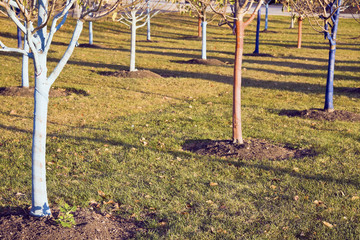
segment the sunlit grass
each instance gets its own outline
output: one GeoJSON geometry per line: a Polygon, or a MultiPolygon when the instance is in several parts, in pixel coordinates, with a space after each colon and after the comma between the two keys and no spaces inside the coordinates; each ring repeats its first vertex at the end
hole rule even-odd
{"type": "MultiPolygon", "coordinates": [[[[197,35],[197,20],[175,14],[167,14],[154,17],[152,28],[152,42],[146,42],[146,29],[139,29],[137,48],[137,67],[172,77],[157,79],[122,79],[99,75],[99,71],[127,70],[129,65],[130,31],[117,23],[107,22],[94,22],[94,41],[101,49],[77,48],[65,69],[55,83],[54,87],[72,87],[89,92],[89,96],[75,95],[50,99],[49,107],[47,153],[47,175],[49,200],[52,208],[63,201],[86,208],[93,201],[101,202],[100,190],[120,205],[118,214],[144,222],[149,233],[137,237],[145,239],[266,239],[357,239],[360,234],[360,185],[359,136],[360,124],[340,121],[328,122],[279,116],[280,110],[322,108],[327,70],[328,44],[321,34],[316,33],[304,22],[303,49],[296,49],[297,29],[288,29],[290,18],[270,17],[269,33],[261,33],[260,53],[271,54],[275,57],[244,56],[242,101],[243,109],[243,130],[245,138],[262,138],[275,143],[283,143],[291,146],[315,149],[318,154],[312,157],[282,161],[242,161],[200,156],[181,150],[185,141],[197,139],[231,139],[232,85],[234,37],[227,27],[217,27],[215,23],[208,26],[208,57],[228,62],[227,66],[208,66],[180,64],[176,62],[201,57],[201,41],[188,37],[197,35]],[[326,226],[324,222],[332,223],[333,229],[326,226]],[[316,205],[315,200],[324,202],[316,205]]],[[[0,96],[0,207],[27,207],[31,202],[31,143],[33,100],[29,98],[0,96]]],[[[351,19],[341,19],[336,56],[335,87],[334,105],[336,109],[360,113],[359,93],[346,91],[358,87],[360,63],[359,39],[351,39],[358,36],[359,25],[351,19]]],[[[20,85],[21,57],[11,54],[0,55],[0,87],[20,85]]],[[[49,69],[53,69],[65,50],[74,24],[70,19],[68,24],[57,34],[51,49],[49,69]]],[[[16,46],[15,31],[4,17],[0,17],[1,40],[12,47],[16,46]]],[[[252,53],[254,49],[255,27],[254,23],[246,30],[245,53],[252,53]]],[[[88,42],[86,28],[79,42],[88,42]]]]}

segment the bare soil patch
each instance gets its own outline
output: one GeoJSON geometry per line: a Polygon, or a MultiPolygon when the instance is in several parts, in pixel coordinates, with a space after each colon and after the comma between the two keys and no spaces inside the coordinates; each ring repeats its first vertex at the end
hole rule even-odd
{"type": "Polygon", "coordinates": [[[148,70],[129,71],[121,70],[123,71],[115,71],[117,72],[109,71],[102,71],[97,73],[104,76],[113,76],[121,78],[163,78],[160,75],[155,73],[148,70]]]}
{"type": "Polygon", "coordinates": [[[344,121],[348,121],[353,122],[360,121],[360,114],[350,112],[342,110],[336,110],[332,112],[327,112],[321,109],[311,109],[309,110],[304,110],[300,111],[296,110],[284,110],[280,111],[279,115],[284,115],[290,117],[298,117],[317,120],[328,121],[333,121],[337,120],[344,121]]]}
{"type": "Polygon", "coordinates": [[[278,144],[273,144],[261,139],[251,139],[244,141],[244,144],[235,144],[229,140],[204,140],[194,141],[188,142],[184,144],[183,149],[189,151],[194,152],[198,154],[205,155],[211,155],[221,157],[232,158],[236,158],[240,160],[283,160],[291,158],[302,158],[302,157],[315,155],[314,151],[307,149],[294,149],[278,144]]]}
{"type": "MultiPolygon", "coordinates": [[[[34,87],[25,88],[21,87],[1,87],[0,90],[0,96],[16,96],[29,97],[33,97],[34,95],[34,87]]],[[[60,97],[67,96],[73,93],[80,95],[86,96],[90,95],[85,91],[80,89],[72,88],[51,88],[49,95],[49,97],[60,97]]]]}
{"type": "Polygon", "coordinates": [[[52,210],[55,217],[49,217],[37,218],[29,216],[23,209],[16,209],[14,210],[3,211],[0,214],[0,239],[8,240],[13,239],[41,240],[78,239],[97,239],[101,240],[116,239],[126,239],[133,238],[137,232],[143,232],[146,230],[141,227],[141,223],[130,220],[108,215],[108,216],[96,213],[96,212],[84,209],[78,209],[74,214],[76,225],[70,228],[65,228],[55,222],[55,218],[60,212],[52,210]]]}
{"type": "Polygon", "coordinates": [[[221,66],[228,64],[217,59],[198,59],[194,58],[196,59],[192,59],[185,61],[177,61],[178,63],[191,64],[200,64],[204,65],[221,66]]]}

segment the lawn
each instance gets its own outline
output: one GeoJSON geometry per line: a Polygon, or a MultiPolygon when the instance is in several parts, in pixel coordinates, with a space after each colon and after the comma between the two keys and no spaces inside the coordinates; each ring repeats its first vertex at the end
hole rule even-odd
{"type": "MultiPolygon", "coordinates": [[[[99,75],[100,71],[128,70],[130,57],[130,30],[122,25],[108,21],[94,22],[94,43],[100,48],[77,48],[66,67],[54,84],[55,88],[72,88],[88,93],[51,98],[49,105],[47,149],[47,182],[50,207],[55,209],[68,203],[85,209],[96,202],[102,211],[141,222],[147,231],[138,233],[136,238],[153,239],[360,239],[360,122],[322,121],[278,115],[283,110],[302,110],[323,107],[327,68],[328,42],[304,20],[302,49],[296,49],[297,29],[289,29],[290,18],[270,16],[269,32],[260,34],[260,52],[273,55],[269,57],[244,56],[242,86],[243,133],[245,139],[264,139],[275,144],[285,144],[293,148],[305,148],[317,152],[315,156],[277,161],[210,157],[184,151],[183,146],[187,141],[208,139],[223,140],[231,138],[233,56],[235,47],[235,37],[227,26],[217,27],[215,22],[208,25],[208,57],[227,62],[225,66],[182,64],[178,62],[201,57],[201,41],[194,37],[197,33],[197,19],[172,13],[155,16],[152,23],[152,42],[146,42],[146,28],[138,29],[136,64],[138,69],[145,69],[160,74],[164,78],[130,79],[99,75]],[[103,203],[112,200],[120,207],[114,209],[103,203]]],[[[26,209],[31,205],[31,157],[33,98],[0,95],[0,210],[18,207],[26,209]]],[[[334,106],[336,110],[344,110],[360,114],[360,52],[359,25],[353,19],[340,19],[336,57],[334,106]]],[[[21,56],[14,54],[0,54],[0,87],[19,86],[21,77],[21,56]]],[[[49,69],[53,68],[65,50],[75,22],[70,20],[55,37],[49,59],[49,69]]],[[[11,46],[16,47],[16,30],[7,18],[0,17],[0,39],[11,46]]],[[[254,49],[256,22],[246,29],[244,53],[252,53],[254,49]]],[[[88,43],[87,30],[85,29],[79,42],[88,43]]],[[[29,85],[34,85],[32,77],[29,85]]]]}

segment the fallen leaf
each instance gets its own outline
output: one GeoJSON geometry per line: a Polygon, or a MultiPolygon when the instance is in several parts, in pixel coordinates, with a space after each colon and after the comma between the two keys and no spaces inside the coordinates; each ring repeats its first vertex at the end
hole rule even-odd
{"type": "Polygon", "coordinates": [[[295,195],[293,199],[296,201],[300,200],[299,199],[299,196],[297,194],[296,197],[295,195]]]}
{"type": "Polygon", "coordinates": [[[278,187],[274,185],[271,185],[270,188],[275,189],[278,187]]]}
{"type": "Polygon", "coordinates": [[[102,198],[106,198],[106,195],[103,191],[99,190],[98,191],[98,195],[102,197],[102,198]]]}
{"type": "Polygon", "coordinates": [[[354,196],[350,199],[353,201],[360,199],[360,197],[358,196],[354,196]]]}
{"type": "Polygon", "coordinates": [[[331,229],[333,228],[333,225],[328,222],[324,221],[323,220],[323,224],[331,229]]]}
{"type": "Polygon", "coordinates": [[[209,185],[212,186],[218,186],[218,183],[212,182],[211,181],[209,185]]]}

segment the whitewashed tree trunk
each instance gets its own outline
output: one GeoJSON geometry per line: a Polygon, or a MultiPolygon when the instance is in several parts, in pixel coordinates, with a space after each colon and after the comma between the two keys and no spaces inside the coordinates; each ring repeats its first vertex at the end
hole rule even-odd
{"type": "Polygon", "coordinates": [[[205,21],[203,21],[201,27],[202,25],[202,59],[206,60],[207,58],[207,48],[206,50],[207,40],[206,32],[207,26],[207,22],[205,21]]]}
{"type": "MultiPolygon", "coordinates": [[[[28,71],[29,73],[29,66],[28,68],[29,62],[29,58],[27,54],[23,54],[22,65],[22,74],[21,87],[28,88],[29,88],[29,76],[28,71]]],[[[29,46],[26,40],[26,35],[25,33],[24,42],[24,50],[27,52],[29,52],[29,46]]]]}
{"type": "Polygon", "coordinates": [[[134,71],[138,70],[135,67],[135,55],[136,49],[135,51],[136,45],[136,32],[137,28],[136,23],[137,23],[136,18],[136,11],[131,11],[131,15],[132,19],[131,24],[131,42],[130,59],[130,71],[134,71]]]}

